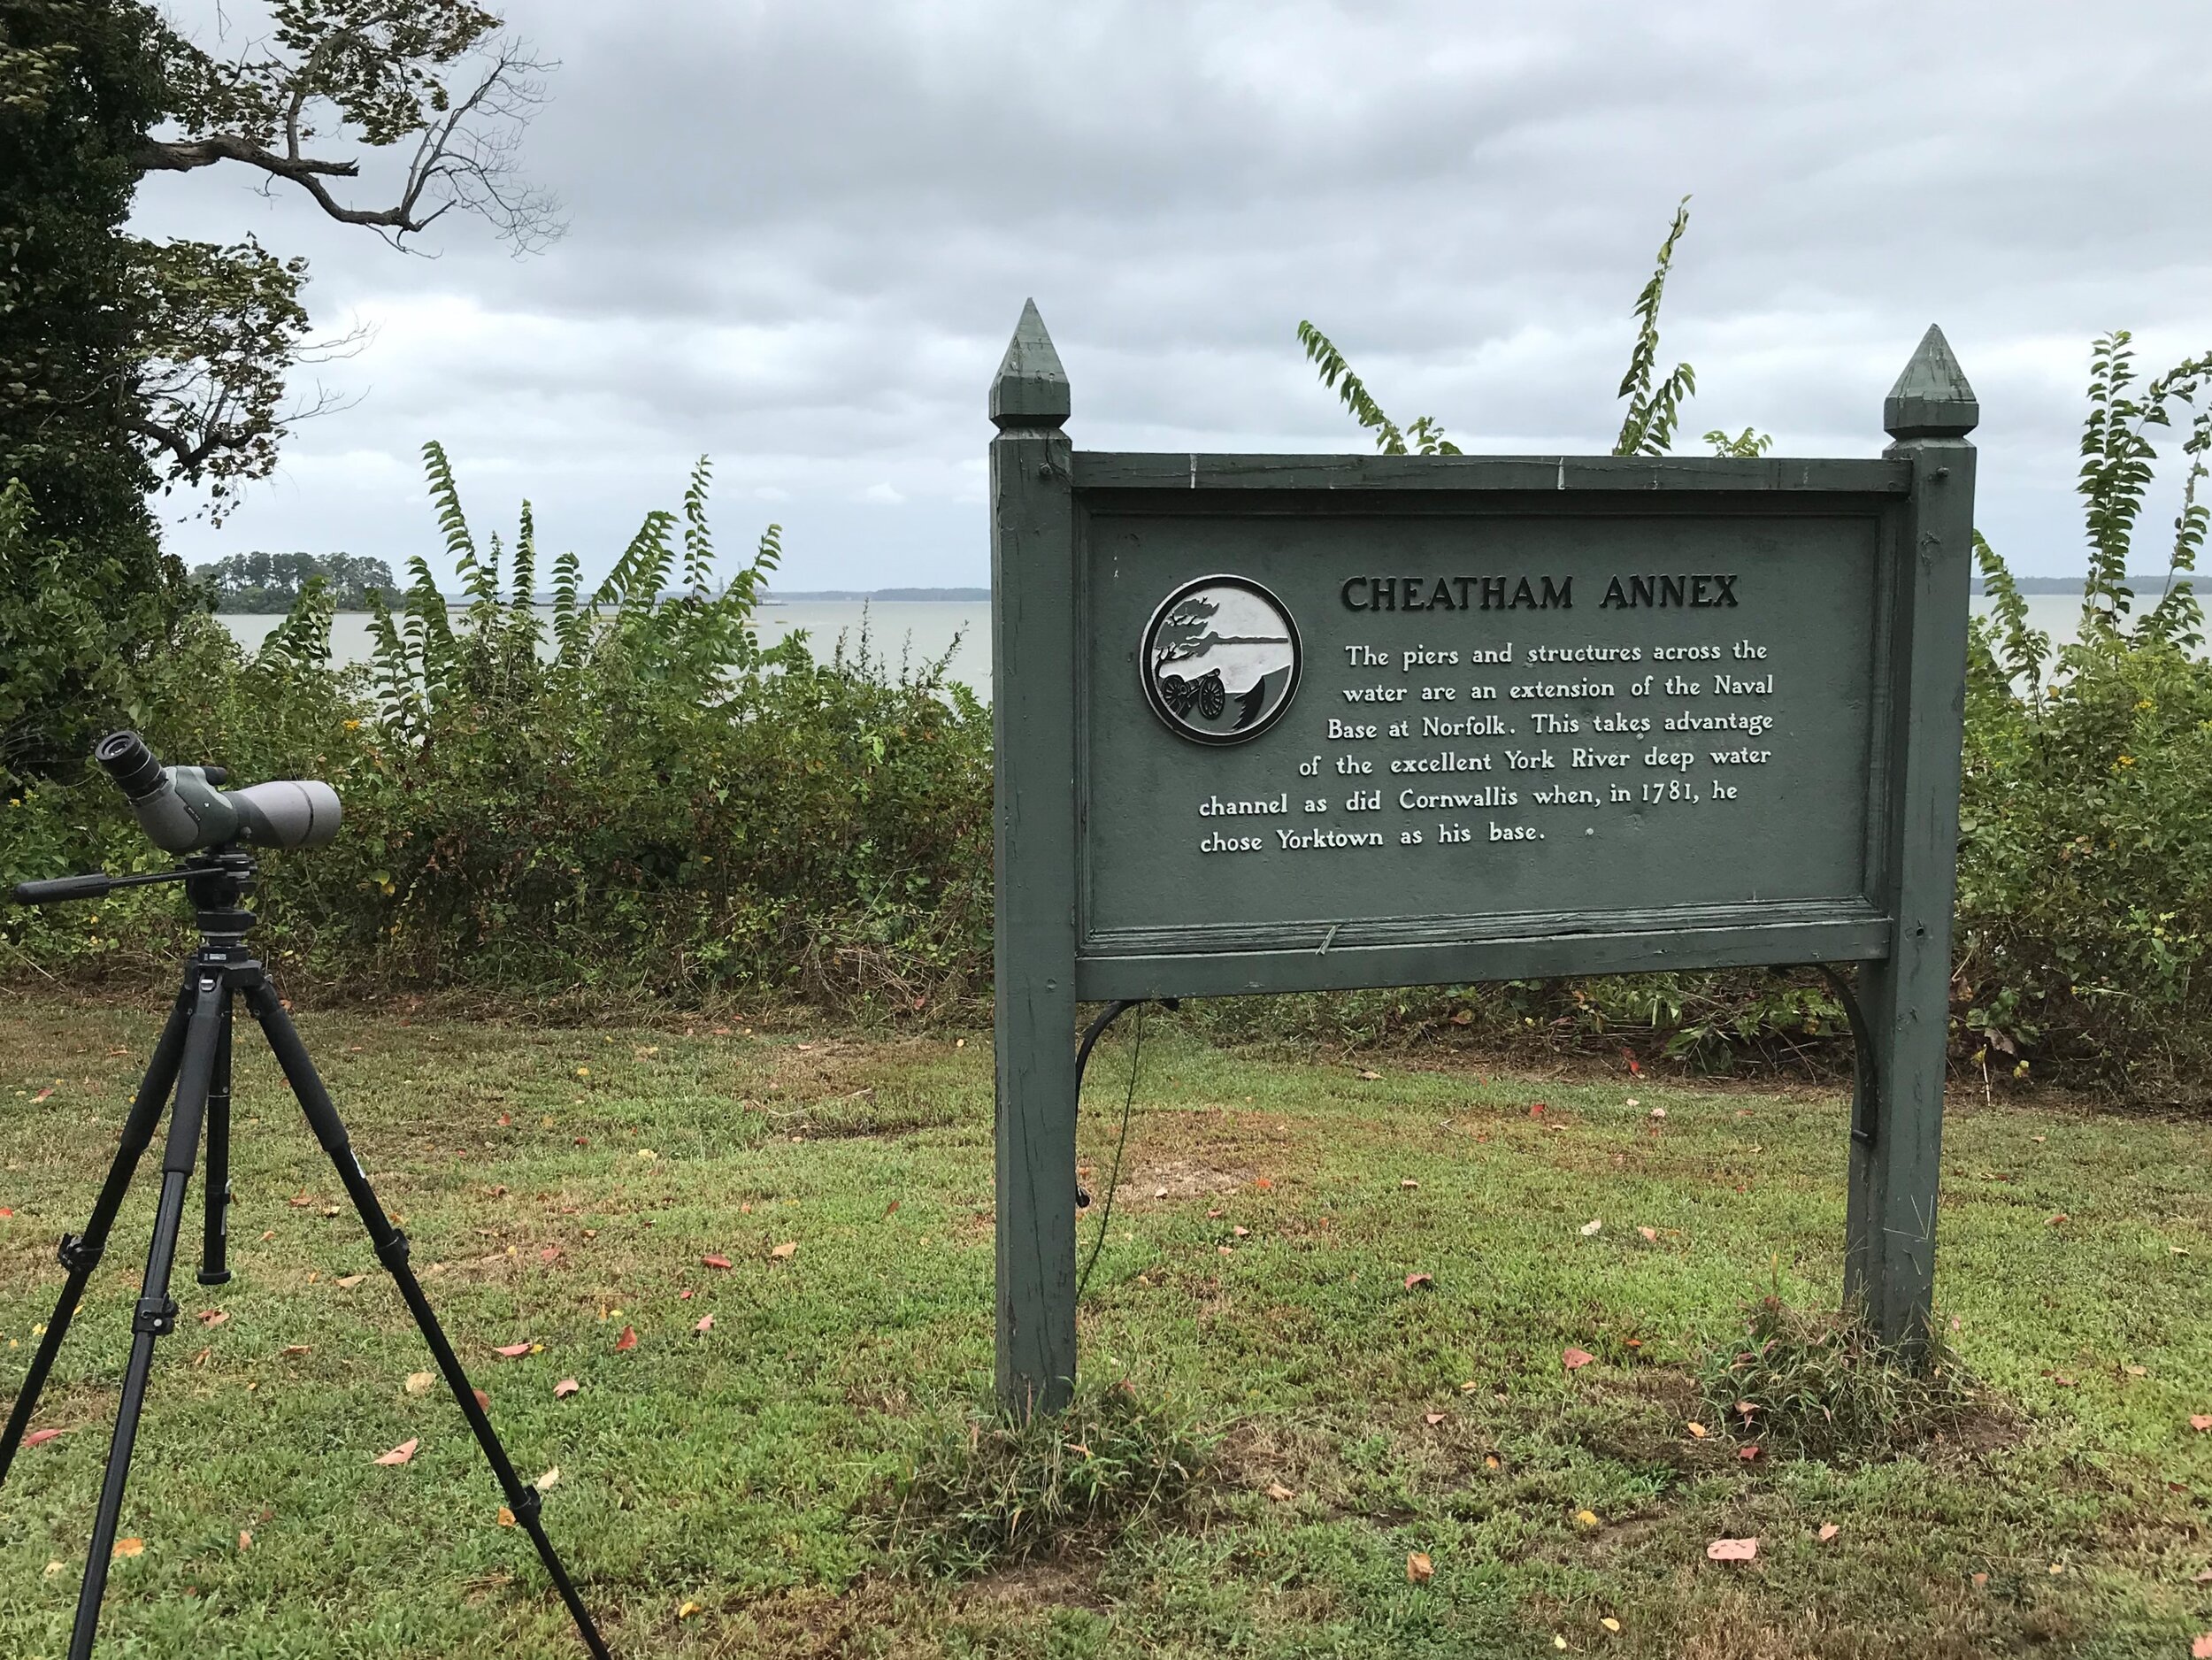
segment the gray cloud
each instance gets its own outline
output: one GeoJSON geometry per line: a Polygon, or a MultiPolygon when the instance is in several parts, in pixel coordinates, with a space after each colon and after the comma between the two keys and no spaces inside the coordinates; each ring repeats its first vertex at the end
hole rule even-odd
{"type": "Polygon", "coordinates": [[[1609,443],[1632,301],[1678,196],[1695,192],[1662,347],[1700,370],[1689,427],[1763,426],[1791,453],[1871,453],[1883,393],[1929,320],[1941,320],[1985,403],[1982,525],[2025,571],[2079,568],[2070,477],[2089,336],[2128,325],[2159,361],[2212,344],[2212,234],[2190,210],[2205,196],[2206,17],[2200,4],[1709,4],[1665,12],[1606,0],[1528,7],[1432,4],[780,4],[677,0],[648,10],[517,0],[510,21],[563,64],[526,150],[533,174],[567,197],[571,234],[546,256],[515,261],[466,226],[442,235],[438,259],[407,259],[215,175],[149,183],[141,216],[152,230],[250,229],[314,259],[318,315],[377,325],[371,349],[323,377],[361,402],[301,430],[283,473],[222,529],[180,528],[188,557],[253,546],[340,547],[392,557],[434,547],[411,452],[440,436],[488,524],[531,496],[546,534],[603,568],[646,508],[672,501],[694,456],[715,457],[725,546],[780,518],[791,587],[979,581],[988,557],[980,499],[984,388],[1025,295],[1035,294],[1071,372],[1079,444],[1133,448],[1353,448],[1357,435],[1301,360],[1292,329],[1308,316],[1334,334],[1395,414],[1434,413],[1470,448],[1594,450],[1609,443]]]}

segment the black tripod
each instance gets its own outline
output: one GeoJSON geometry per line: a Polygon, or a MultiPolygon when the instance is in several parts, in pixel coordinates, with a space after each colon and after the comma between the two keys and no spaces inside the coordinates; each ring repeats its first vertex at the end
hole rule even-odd
{"type": "Polygon", "coordinates": [[[257,872],[250,853],[231,846],[188,858],[182,870],[120,879],[97,875],[19,884],[15,897],[29,903],[96,897],[115,887],[183,880],[201,937],[128,1115],[117,1153],[83,1233],[64,1235],[58,1254],[69,1276],[0,1439],[0,1482],[5,1479],[71,1318],[99,1261],[128,1186],[174,1086],[156,1220],[132,1326],[134,1337],[69,1648],[70,1660],[89,1660],[156,1339],[173,1331],[180,1310],[168,1288],[204,1120],[206,1133],[202,1285],[222,1284],[231,1278],[227,1261],[233,997],[242,996],[347,1192],[385,1268],[390,1273],[476,1438],[517,1521],[528,1533],[592,1656],[607,1660],[608,1649],[541,1523],[539,1492],[518,1476],[409,1264],[409,1242],[387,1216],[356,1159],[344,1126],[265,972],[243,943],[256,918],[244,904],[257,872]]]}

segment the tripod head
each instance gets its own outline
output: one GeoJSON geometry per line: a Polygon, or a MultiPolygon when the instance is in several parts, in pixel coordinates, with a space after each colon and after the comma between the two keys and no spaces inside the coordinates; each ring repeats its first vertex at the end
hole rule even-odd
{"type": "Polygon", "coordinates": [[[244,905],[255,885],[258,869],[251,851],[229,846],[189,857],[183,866],[166,871],[113,876],[101,872],[14,884],[11,895],[15,904],[42,905],[100,899],[116,889],[176,881],[184,882],[200,931],[211,944],[234,944],[253,926],[257,918],[244,905]]]}

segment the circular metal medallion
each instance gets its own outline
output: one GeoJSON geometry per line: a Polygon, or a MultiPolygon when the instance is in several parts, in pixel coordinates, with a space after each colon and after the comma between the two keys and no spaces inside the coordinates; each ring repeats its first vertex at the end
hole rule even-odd
{"type": "Polygon", "coordinates": [[[1286,609],[1270,590],[1242,576],[1217,575],[1199,579],[1175,590],[1156,611],[1145,631],[1139,656],[1146,696],[1156,713],[1179,735],[1203,744],[1230,744],[1254,739],[1277,721],[1294,696],[1302,665],[1300,633],[1286,609]]]}

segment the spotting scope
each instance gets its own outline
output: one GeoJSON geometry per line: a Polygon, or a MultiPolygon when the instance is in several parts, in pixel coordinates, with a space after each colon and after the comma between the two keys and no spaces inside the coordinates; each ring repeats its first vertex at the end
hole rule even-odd
{"type": "Polygon", "coordinates": [[[342,812],[339,797],[328,784],[314,780],[278,780],[228,791],[220,788],[228,777],[223,767],[162,766],[137,732],[126,730],[102,738],[94,755],[122,791],[142,829],[157,847],[181,854],[239,843],[285,848],[327,844],[337,835],[342,812]]]}

